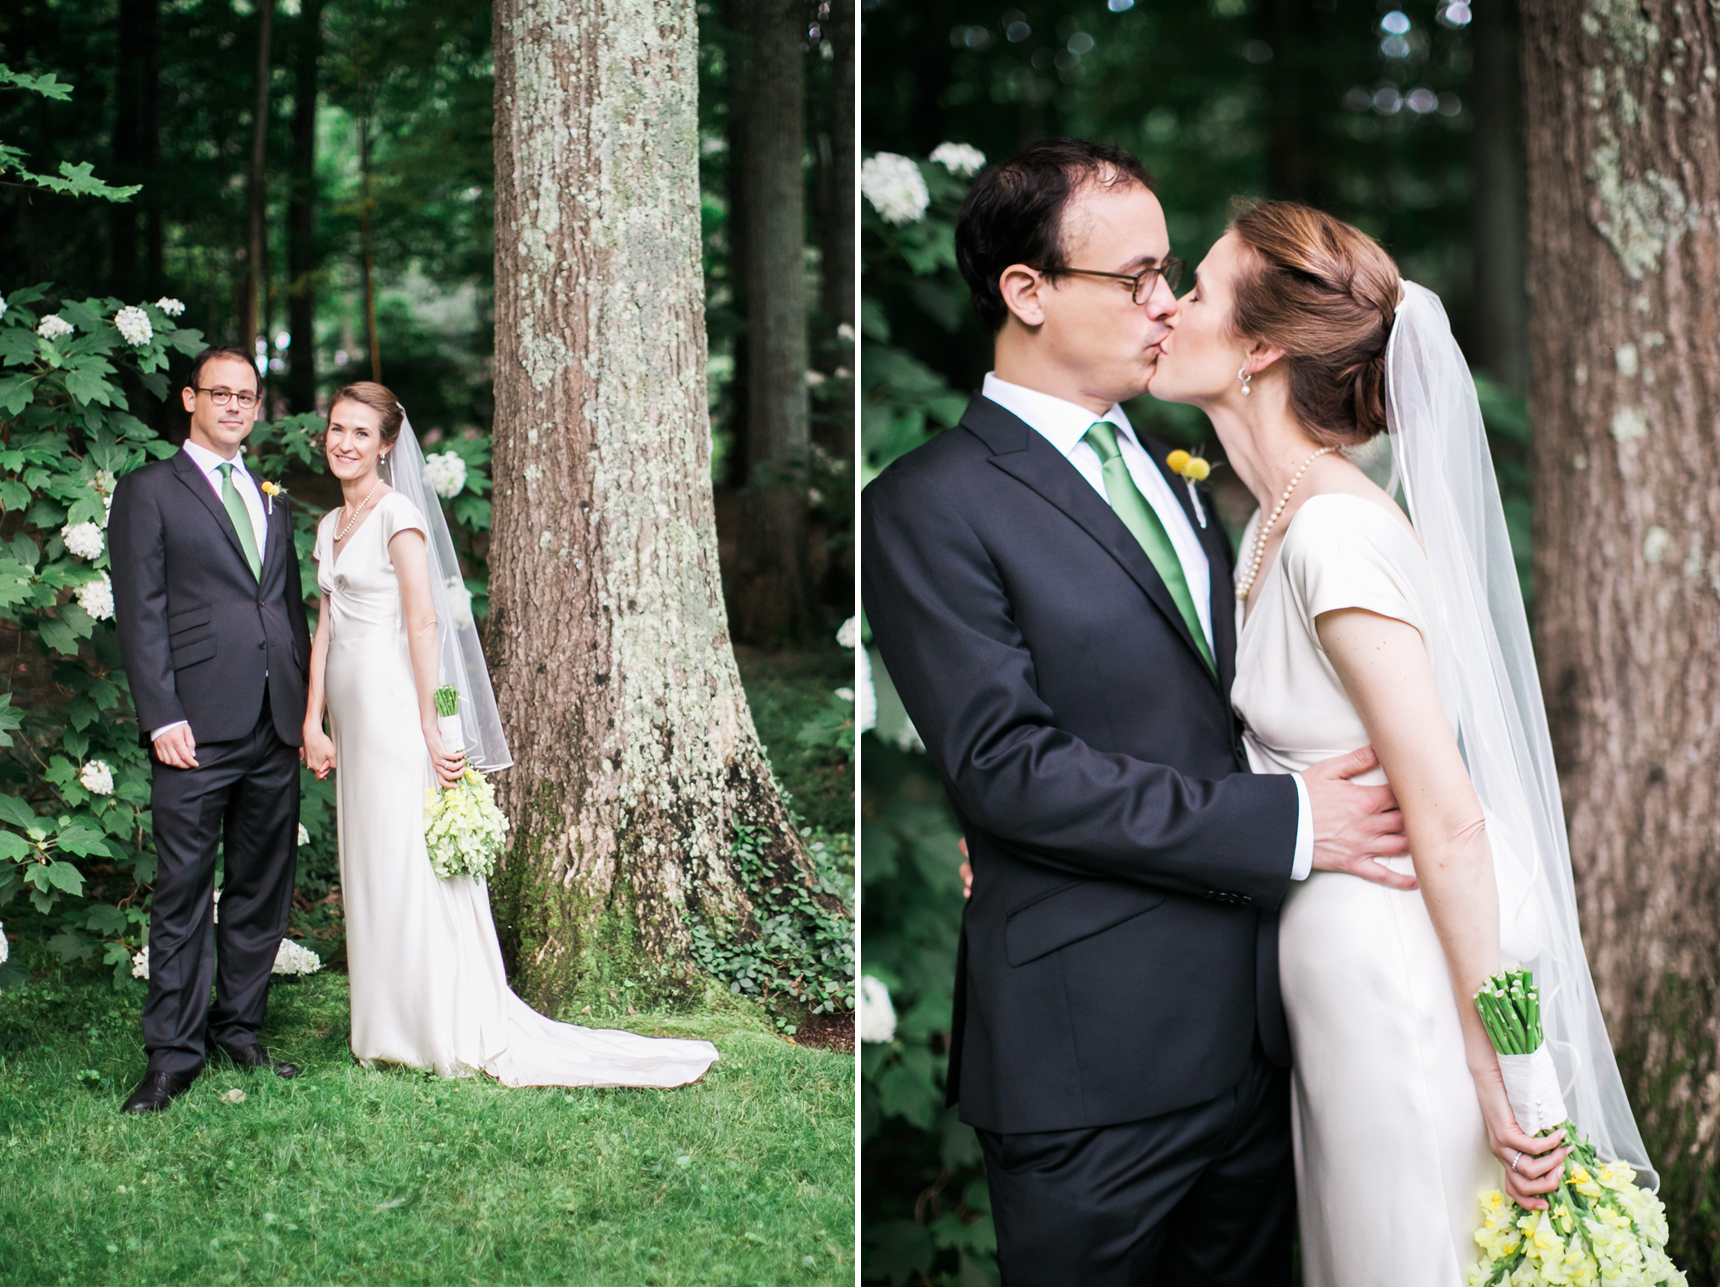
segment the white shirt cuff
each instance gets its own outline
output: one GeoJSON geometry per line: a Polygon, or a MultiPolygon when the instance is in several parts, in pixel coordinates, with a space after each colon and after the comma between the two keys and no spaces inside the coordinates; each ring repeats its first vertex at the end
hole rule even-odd
{"type": "Polygon", "coordinates": [[[188,720],[180,720],[161,727],[152,731],[150,736],[152,743],[160,738],[167,733],[173,730],[188,725],[188,720]]]}
{"type": "Polygon", "coordinates": [[[1292,772],[1291,776],[1295,784],[1298,797],[1298,818],[1296,844],[1291,879],[1300,881],[1307,878],[1312,868],[1314,843],[1311,807],[1308,791],[1301,774],[1292,772]]]}

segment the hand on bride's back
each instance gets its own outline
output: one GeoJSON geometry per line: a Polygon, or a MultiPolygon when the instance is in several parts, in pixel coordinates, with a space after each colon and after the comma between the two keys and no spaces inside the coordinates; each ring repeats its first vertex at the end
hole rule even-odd
{"type": "Polygon", "coordinates": [[[1381,857],[1400,857],[1408,854],[1408,842],[1396,797],[1388,785],[1369,786],[1352,783],[1349,779],[1378,767],[1380,761],[1371,746],[1322,761],[1301,773],[1308,792],[1314,833],[1313,869],[1344,872],[1399,890],[1414,890],[1418,883],[1413,875],[1399,873],[1375,861],[1381,857]]]}

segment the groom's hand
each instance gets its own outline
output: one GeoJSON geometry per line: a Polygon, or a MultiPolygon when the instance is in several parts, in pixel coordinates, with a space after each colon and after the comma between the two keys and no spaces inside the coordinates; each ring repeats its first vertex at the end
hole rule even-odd
{"type": "Polygon", "coordinates": [[[180,769],[199,768],[195,753],[195,742],[189,724],[185,723],[171,729],[154,740],[152,744],[156,756],[163,764],[180,769]]]}
{"type": "Polygon", "coordinates": [[[1344,872],[1399,890],[1414,890],[1418,883],[1413,875],[1401,874],[1380,864],[1376,858],[1404,856],[1409,852],[1401,811],[1389,785],[1368,786],[1352,783],[1348,779],[1378,767],[1379,761],[1371,746],[1323,761],[1301,773],[1308,792],[1314,835],[1313,869],[1344,872]]]}

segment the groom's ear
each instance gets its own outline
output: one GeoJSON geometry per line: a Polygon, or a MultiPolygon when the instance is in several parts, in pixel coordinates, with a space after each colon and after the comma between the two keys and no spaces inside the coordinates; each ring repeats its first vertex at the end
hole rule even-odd
{"type": "Polygon", "coordinates": [[[197,394],[194,388],[188,386],[181,389],[183,409],[188,413],[194,412],[197,394]]]}
{"type": "Polygon", "coordinates": [[[1040,294],[1045,285],[1041,274],[1023,264],[1012,264],[1001,272],[999,278],[999,291],[1005,305],[1018,321],[1029,327],[1037,327],[1044,322],[1045,316],[1040,294]]]}

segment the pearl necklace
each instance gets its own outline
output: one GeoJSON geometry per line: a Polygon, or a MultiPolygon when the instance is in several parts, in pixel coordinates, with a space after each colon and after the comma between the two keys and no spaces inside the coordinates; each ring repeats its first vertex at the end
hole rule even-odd
{"type": "Polygon", "coordinates": [[[351,532],[364,508],[368,505],[375,492],[381,485],[382,480],[378,477],[377,481],[356,510],[352,511],[352,517],[347,524],[344,532],[338,520],[335,531],[334,540],[338,542],[351,532]]]}
{"type": "Polygon", "coordinates": [[[1291,480],[1271,514],[1260,526],[1250,554],[1238,577],[1236,587],[1236,600],[1240,603],[1246,603],[1259,570],[1270,534],[1284,510],[1293,492],[1308,469],[1314,461],[1337,450],[1337,447],[1326,447],[1315,452],[1306,459],[1291,480]]]}

